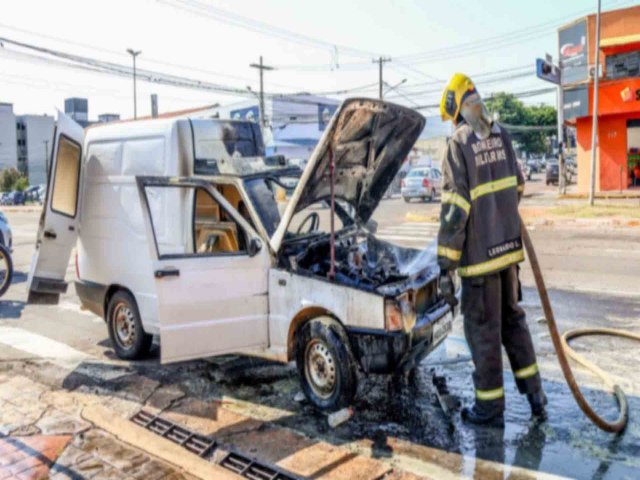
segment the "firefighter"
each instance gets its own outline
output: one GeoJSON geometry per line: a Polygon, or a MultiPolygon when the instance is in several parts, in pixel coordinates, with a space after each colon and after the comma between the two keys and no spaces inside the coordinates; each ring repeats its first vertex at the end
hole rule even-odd
{"type": "Polygon", "coordinates": [[[527,395],[533,417],[545,419],[546,397],[542,389],[535,353],[524,310],[518,304],[521,296],[517,265],[524,260],[518,204],[524,188],[524,178],[518,166],[510,136],[498,123],[493,122],[472,81],[465,75],[456,73],[445,88],[440,106],[442,120],[453,120],[455,130],[451,137],[442,163],[443,181],[441,224],[438,236],[438,262],[441,270],[440,289],[443,296],[453,307],[458,303],[455,294],[455,274],[456,268],[462,284],[461,303],[465,336],[469,345],[475,369],[473,376],[475,399],[473,406],[462,409],[463,419],[474,424],[503,425],[505,404],[501,345],[505,347],[519,392],[527,395]]]}

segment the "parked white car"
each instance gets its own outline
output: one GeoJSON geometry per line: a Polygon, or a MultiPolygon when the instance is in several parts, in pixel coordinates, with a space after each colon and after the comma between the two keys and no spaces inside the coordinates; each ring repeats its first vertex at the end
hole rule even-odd
{"type": "Polygon", "coordinates": [[[260,131],[254,123],[219,120],[155,120],[111,124],[83,130],[65,115],[59,114],[50,185],[28,282],[31,302],[55,302],[66,289],[65,272],[76,241],[76,291],[84,306],[105,319],[115,351],[120,358],[139,359],[150,349],[152,334],[160,335],[162,363],[241,351],[283,361],[296,360],[304,393],[320,409],[336,409],[349,404],[356,390],[357,368],[367,373],[394,373],[412,368],[445,338],[451,329],[452,311],[438,295],[436,252],[401,248],[377,239],[366,227],[382,196],[423,128],[424,118],[410,109],[374,100],[348,99],[336,113],[309,161],[282,216],[272,192],[292,170],[265,167],[260,131]],[[334,227],[324,228],[316,207],[326,203],[335,205],[334,227]]]}

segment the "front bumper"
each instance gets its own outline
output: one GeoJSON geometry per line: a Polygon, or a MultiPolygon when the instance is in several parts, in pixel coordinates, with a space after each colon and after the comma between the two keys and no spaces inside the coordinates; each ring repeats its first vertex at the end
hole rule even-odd
{"type": "Polygon", "coordinates": [[[410,332],[398,331],[391,332],[384,330],[346,327],[353,354],[365,373],[390,373],[398,371],[408,371],[416,365],[437,347],[449,334],[454,313],[447,303],[442,300],[431,310],[418,319],[415,326],[410,332]],[[437,331],[444,326],[446,322],[450,322],[448,330],[444,335],[437,335],[437,331]]]}

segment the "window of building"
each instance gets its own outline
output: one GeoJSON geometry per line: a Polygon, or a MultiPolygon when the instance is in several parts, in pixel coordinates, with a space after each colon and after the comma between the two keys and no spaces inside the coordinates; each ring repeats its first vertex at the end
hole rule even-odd
{"type": "Polygon", "coordinates": [[[634,51],[610,55],[606,57],[606,79],[616,79],[634,77],[640,76],[640,50],[634,51]]]}

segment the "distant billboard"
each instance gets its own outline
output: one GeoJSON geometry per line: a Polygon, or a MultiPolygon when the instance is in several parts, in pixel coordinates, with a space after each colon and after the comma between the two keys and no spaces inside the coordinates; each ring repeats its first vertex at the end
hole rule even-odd
{"type": "Polygon", "coordinates": [[[252,106],[250,107],[244,108],[230,111],[230,115],[231,119],[236,120],[243,120],[252,121],[258,123],[259,121],[259,106],[252,106]]]}
{"type": "Polygon", "coordinates": [[[560,65],[562,69],[562,85],[584,81],[589,78],[588,65],[587,19],[560,30],[559,31],[559,53],[560,65]]]}
{"type": "Polygon", "coordinates": [[[319,131],[324,131],[328,124],[331,119],[337,110],[339,105],[331,104],[324,104],[318,103],[318,119],[319,131]]]}

